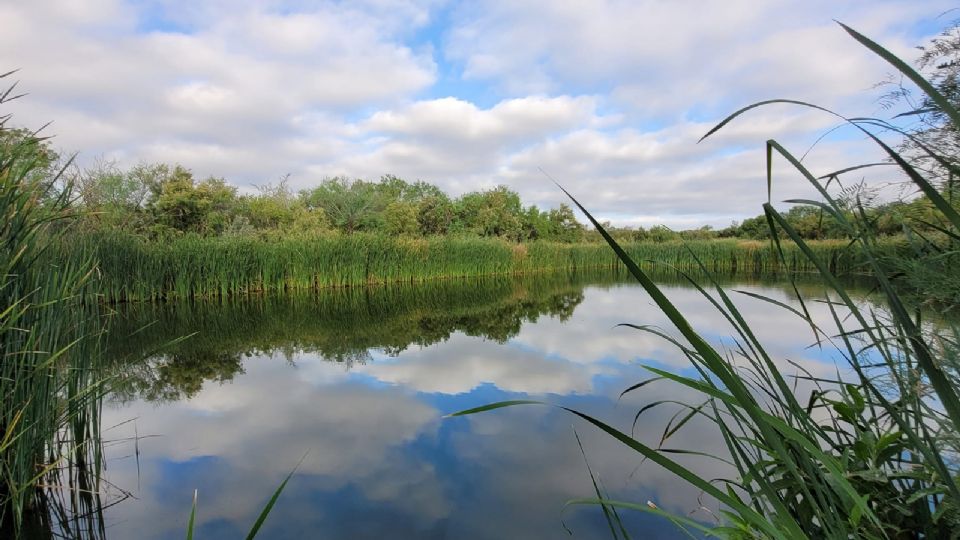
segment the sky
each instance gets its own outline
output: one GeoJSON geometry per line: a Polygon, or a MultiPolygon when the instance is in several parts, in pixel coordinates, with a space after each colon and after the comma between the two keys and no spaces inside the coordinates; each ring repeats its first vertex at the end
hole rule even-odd
{"type": "MultiPolygon", "coordinates": [[[[917,48],[956,18],[951,2],[938,0],[584,0],[470,1],[361,0],[338,2],[295,0],[0,0],[0,72],[19,69],[11,78],[27,96],[3,106],[16,125],[45,129],[56,147],[84,167],[106,161],[124,167],[143,162],[181,163],[200,177],[221,176],[244,192],[285,179],[293,190],[311,188],[332,175],[375,180],[385,174],[434,183],[453,196],[502,184],[518,192],[525,203],[551,209],[568,200],[549,177],[556,179],[598,217],[618,225],[719,226],[759,214],[766,197],[764,141],[774,138],[799,155],[837,123],[830,115],[781,105],[755,110],[702,143],[696,143],[715,123],[740,107],[761,99],[790,98],[813,102],[849,116],[893,116],[878,101],[891,68],[848,36],[834,21],[843,21],[906,59],[916,58],[917,48]]],[[[815,146],[804,161],[816,175],[878,159],[878,151],[850,129],[839,129],[815,146]]],[[[773,199],[812,198],[812,188],[783,161],[775,163],[773,199]]],[[[896,179],[893,172],[878,172],[867,179],[878,184],[896,179]]]]}

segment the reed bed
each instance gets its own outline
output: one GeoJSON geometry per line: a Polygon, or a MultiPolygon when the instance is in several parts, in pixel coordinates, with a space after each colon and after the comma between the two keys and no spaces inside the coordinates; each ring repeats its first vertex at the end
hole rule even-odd
{"type": "MultiPolygon", "coordinates": [[[[73,237],[61,245],[56,256],[70,260],[92,258],[98,261],[99,290],[105,302],[145,301],[238,296],[268,292],[289,291],[494,275],[515,275],[566,269],[622,268],[622,264],[604,244],[571,244],[540,242],[518,244],[496,239],[453,237],[411,239],[362,234],[288,238],[270,242],[253,238],[231,237],[185,237],[163,243],[117,233],[98,233],[73,237]]],[[[697,272],[699,258],[712,273],[741,275],[812,271],[816,270],[795,246],[784,244],[786,259],[781,259],[768,243],[737,240],[711,240],[661,243],[636,243],[625,246],[626,251],[645,268],[660,267],[697,272]]],[[[858,272],[863,259],[844,241],[825,241],[809,244],[837,273],[846,274],[858,272]]],[[[896,243],[890,242],[890,251],[896,250],[896,243]]]]}
{"type": "MultiPolygon", "coordinates": [[[[65,535],[83,519],[67,521],[69,516],[94,515],[99,507],[98,472],[101,463],[99,426],[100,398],[104,387],[98,373],[100,321],[95,303],[82,301],[90,292],[93,264],[89,253],[77,253],[65,260],[53,259],[49,249],[71,217],[69,191],[55,189],[57,177],[41,175],[39,138],[30,135],[0,146],[0,360],[0,538],[52,537],[55,530],[65,535]],[[50,511],[58,500],[67,502],[59,513],[50,511]]],[[[0,117],[0,140],[6,135],[8,115],[0,117]]],[[[9,91],[0,94],[0,105],[9,100],[9,91]]],[[[97,535],[97,529],[89,529],[89,538],[97,535]]]]}
{"type": "Polygon", "coordinates": [[[113,386],[112,398],[122,401],[135,398],[164,401],[190,397],[202,387],[204,381],[228,381],[242,371],[244,359],[252,355],[283,355],[290,358],[299,353],[315,354],[327,361],[351,365],[369,362],[372,350],[394,356],[412,346],[427,346],[448,340],[454,332],[504,342],[518,334],[524,322],[537,320],[541,316],[569,317],[582,300],[585,281],[613,284],[624,280],[613,272],[599,278],[560,273],[526,278],[498,276],[461,280],[442,280],[426,284],[327,289],[314,292],[197,301],[188,310],[175,303],[130,303],[117,306],[115,320],[103,341],[118,383],[113,386]]]}

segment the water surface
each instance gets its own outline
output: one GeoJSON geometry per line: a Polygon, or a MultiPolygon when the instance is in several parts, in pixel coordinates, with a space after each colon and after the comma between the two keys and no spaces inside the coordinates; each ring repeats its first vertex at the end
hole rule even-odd
{"type": "MultiPolygon", "coordinates": [[[[197,538],[242,538],[275,488],[303,457],[302,463],[263,528],[259,538],[545,538],[611,538],[599,507],[564,507],[569,499],[594,496],[590,475],[573,433],[580,434],[588,463],[612,498],[658,505],[712,524],[717,505],[655,465],[560,409],[534,406],[514,407],[467,417],[443,418],[449,413],[503,399],[535,399],[576,408],[628,431],[639,407],[665,398],[698,404],[702,397],[667,382],[655,383],[618,400],[623,389],[649,376],[644,364],[688,373],[688,361],[672,345],[652,335],[616,325],[624,322],[670,326],[640,287],[616,277],[561,275],[532,278],[447,281],[426,285],[331,290],[293,297],[126,307],[118,313],[107,341],[119,382],[104,411],[108,479],[114,496],[131,495],[105,512],[108,538],[182,538],[195,488],[198,493],[197,538]]],[[[779,363],[797,362],[814,375],[832,376],[834,356],[828,350],[808,347],[813,340],[809,327],[787,310],[743,296],[737,302],[779,363]]],[[[729,345],[731,330],[694,288],[673,283],[665,289],[699,331],[729,345]]],[[[722,454],[724,445],[710,426],[693,420],[665,446],[722,454]]],[[[636,538],[684,538],[673,525],[654,515],[628,511],[620,516],[636,538]]],[[[636,438],[655,446],[678,407],[666,405],[645,412],[636,426],[636,438]]],[[[795,304],[786,284],[745,282],[730,286],[795,304]]],[[[682,461],[710,478],[731,474],[722,463],[691,457],[682,461]]],[[[818,304],[809,306],[824,322],[830,317],[818,304]]]]}

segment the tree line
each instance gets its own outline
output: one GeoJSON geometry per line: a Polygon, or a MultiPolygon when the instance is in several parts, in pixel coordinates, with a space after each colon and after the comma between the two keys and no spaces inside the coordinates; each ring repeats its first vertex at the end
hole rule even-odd
{"type": "Polygon", "coordinates": [[[375,181],[337,177],[324,179],[316,187],[293,192],[285,181],[260,187],[255,194],[242,194],[222,178],[212,177],[197,179],[190,170],[180,165],[140,164],[125,170],[106,163],[78,174],[75,181],[79,204],[87,213],[86,225],[130,232],[153,238],[163,238],[189,234],[208,236],[240,235],[269,237],[283,235],[341,233],[350,234],[359,232],[416,237],[458,234],[502,238],[512,241],[545,240],[561,242],[583,241],[585,229],[567,205],[547,210],[523,205],[518,194],[504,186],[467,193],[454,199],[434,185],[421,181],[410,182],[388,174],[375,181]]]}
{"type": "MultiPolygon", "coordinates": [[[[64,175],[74,191],[75,203],[82,217],[80,227],[126,232],[156,241],[185,235],[258,237],[266,239],[300,235],[368,233],[412,237],[456,235],[500,238],[515,242],[542,240],[569,243],[603,241],[597,232],[581,224],[567,204],[543,211],[535,205],[525,206],[516,192],[503,185],[452,197],[433,184],[386,175],[375,181],[338,177],[326,178],[315,187],[294,192],[285,181],[258,187],[256,193],[244,194],[221,177],[197,178],[190,169],[180,165],[142,163],[125,169],[108,162],[101,162],[87,169],[75,169],[64,175]]],[[[902,235],[906,223],[914,230],[936,233],[941,219],[926,196],[880,203],[862,187],[843,194],[847,213],[863,212],[878,235],[902,235]]],[[[662,225],[647,227],[616,227],[606,223],[607,230],[621,242],[660,242],[730,238],[757,240],[769,239],[770,231],[765,216],[758,215],[722,228],[704,227],[676,231],[662,225]]],[[[798,204],[783,214],[803,238],[813,240],[849,238],[834,216],[815,207],[798,204]]],[[[63,161],[45,139],[38,144],[35,159],[40,162],[34,173],[53,177],[63,161]]],[[[35,135],[25,130],[5,130],[0,145],[11,145],[35,135]]],[[[952,179],[941,187],[953,202],[952,179]]]]}

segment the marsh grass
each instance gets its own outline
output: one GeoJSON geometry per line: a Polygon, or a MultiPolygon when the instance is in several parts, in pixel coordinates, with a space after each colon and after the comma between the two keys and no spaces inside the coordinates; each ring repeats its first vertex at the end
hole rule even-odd
{"type": "MultiPolygon", "coordinates": [[[[622,267],[619,259],[602,244],[568,244],[544,242],[517,244],[502,240],[467,237],[443,237],[411,239],[362,234],[286,238],[269,242],[253,238],[231,237],[183,237],[163,244],[116,232],[69,237],[57,250],[57,258],[98,260],[99,291],[106,302],[141,301],[239,296],[263,293],[394,283],[411,283],[442,279],[496,275],[519,275],[552,271],[615,268],[622,267]]],[[[749,275],[783,272],[809,272],[815,270],[800,250],[785,243],[782,259],[766,243],[732,240],[713,240],[682,243],[636,243],[624,247],[631,257],[649,270],[655,260],[689,272],[699,272],[698,258],[714,273],[749,275]]],[[[865,262],[857,250],[844,241],[822,241],[809,244],[838,273],[857,273],[865,262]]],[[[883,243],[891,253],[900,248],[898,242],[883,243]]]]}
{"type": "MultiPolygon", "coordinates": [[[[648,384],[678,384],[703,395],[703,402],[683,404],[669,433],[677,432],[694,416],[710,420],[726,444],[727,455],[715,457],[732,462],[736,477],[714,480],[698,476],[658,443],[649,445],[591,415],[564,408],[701,491],[719,504],[720,521],[709,525],[680,515],[667,516],[676,523],[706,535],[730,538],[954,538],[960,535],[960,486],[957,479],[960,402],[957,383],[960,328],[954,325],[925,326],[920,310],[910,305],[897,281],[908,281],[910,267],[958,273],[940,264],[944,257],[955,257],[960,246],[960,214],[922,174],[873,133],[897,128],[876,119],[846,118],[806,102],[773,99],[740,109],[710,131],[708,137],[751,109],[773,103],[788,103],[833,114],[876,143],[941,214],[944,234],[904,266],[884,250],[858,201],[852,212],[829,193],[824,183],[776,140],[767,141],[768,192],[772,191],[774,158],[783,159],[804,176],[819,195],[819,200],[791,201],[819,208],[839,221],[856,244],[882,305],[855,302],[828,259],[803,240],[769,201],[763,207],[773,238],[773,253],[784,262],[798,252],[816,271],[822,285],[822,301],[832,315],[831,328],[818,326],[799,293],[796,307],[755,294],[751,297],[777,305],[807,322],[817,347],[835,349],[844,359],[850,375],[827,380],[804,374],[793,378],[778,366],[726,290],[705,270],[703,286],[691,276],[690,281],[728,322],[736,343],[731,350],[719,350],[696,331],[629,251],[620,246],[578,202],[614,252],[673,324],[673,333],[633,323],[626,325],[663,337],[684,353],[699,376],[689,377],[648,366],[652,377],[626,389],[623,394],[641,394],[648,384]],[[795,389],[799,378],[815,387],[805,396],[795,389]],[[781,237],[793,243],[788,249],[781,237]]],[[[960,129],[960,113],[915,71],[874,42],[843,25],[846,32],[918,85],[945,113],[956,129],[960,129]]],[[[656,506],[613,500],[597,490],[597,498],[571,502],[600,505],[607,517],[612,507],[667,515],[656,506]]],[[[534,401],[499,402],[456,414],[471,414],[534,401]]],[[[638,417],[653,407],[669,406],[669,402],[653,402],[640,409],[638,417]]],[[[947,159],[929,151],[930,157],[955,170],[947,159]]],[[[690,257],[704,260],[691,250],[690,257]]]]}
{"type": "MultiPolygon", "coordinates": [[[[6,143],[0,146],[0,535],[17,536],[27,530],[36,535],[79,525],[51,516],[51,502],[62,501],[60,516],[73,512],[96,512],[100,461],[99,402],[104,388],[98,374],[100,321],[96,305],[83,300],[91,296],[93,262],[88,255],[53,262],[48,249],[72,216],[68,190],[58,185],[60,174],[43,171],[39,138],[35,135],[18,139],[0,138],[6,143]]],[[[6,135],[8,115],[0,117],[0,135],[6,135]]],[[[11,89],[0,95],[0,105],[14,98],[11,89]]]]}

